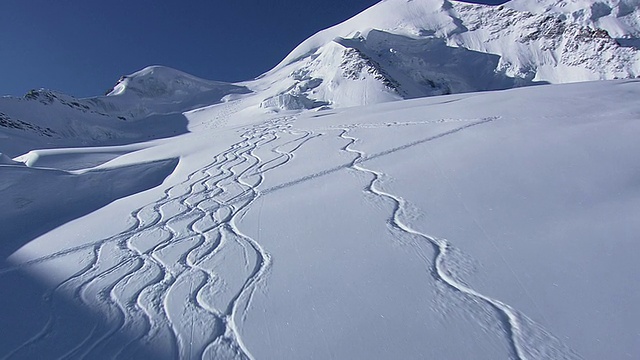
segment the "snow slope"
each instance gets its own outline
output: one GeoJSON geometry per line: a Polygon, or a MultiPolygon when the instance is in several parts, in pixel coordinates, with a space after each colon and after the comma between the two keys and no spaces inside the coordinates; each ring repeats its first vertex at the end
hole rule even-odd
{"type": "Polygon", "coordinates": [[[314,35],[295,49],[278,66],[256,79],[236,84],[203,80],[167,67],[153,66],[122,78],[105,96],[81,99],[47,90],[34,90],[22,98],[0,97],[0,359],[58,358],[119,359],[401,358],[416,359],[634,359],[640,357],[638,269],[640,193],[638,161],[640,128],[640,54],[611,36],[634,41],[638,6],[631,0],[511,2],[499,7],[442,0],[385,0],[345,22],[314,35]],[[540,84],[617,78],[626,79],[555,85],[540,84]]]}
{"type": "Polygon", "coordinates": [[[349,20],[313,35],[297,47],[275,68],[254,80],[233,84],[201,79],[174,69],[160,66],[151,66],[121,78],[105,96],[81,99],[47,90],[33,90],[20,99],[0,97],[0,137],[5,139],[2,151],[15,157],[45,142],[48,147],[67,147],[87,144],[118,145],[170,136],[189,131],[184,112],[255,94],[251,104],[270,110],[294,110],[358,106],[419,97],[510,88],[528,85],[640,77],[640,51],[635,44],[640,30],[638,4],[632,0],[601,2],[590,0],[556,1],[548,0],[514,1],[502,6],[479,5],[447,0],[385,0],[349,20]]]}
{"type": "MultiPolygon", "coordinates": [[[[113,153],[129,151],[92,170],[64,175],[51,187],[73,195],[74,176],[94,175],[95,190],[121,178],[122,184],[145,183],[149,189],[120,199],[89,213],[83,208],[100,199],[79,189],[65,209],[86,214],[35,237],[15,237],[23,243],[0,268],[0,286],[12,296],[0,296],[3,333],[0,343],[3,357],[140,358],[431,358],[518,359],[636,358],[640,353],[635,306],[640,300],[637,263],[640,198],[637,163],[640,107],[640,80],[619,80],[443,96],[321,112],[265,112],[255,108],[234,112],[230,110],[240,99],[186,113],[192,132],[133,149],[113,148],[113,153]],[[144,165],[177,157],[181,162],[161,184],[143,177],[144,165]]],[[[43,189],[38,182],[24,177],[18,190],[2,175],[1,197],[31,195],[35,201],[55,203],[60,195],[43,189]]],[[[34,209],[3,213],[2,228],[21,219],[30,220],[34,229],[45,227],[34,209]]],[[[64,152],[75,157],[82,149],[40,152],[56,164],[64,152]]],[[[4,161],[1,170],[23,169],[46,171],[4,161]]],[[[107,148],[86,149],[86,157],[103,155],[107,148]]]]}

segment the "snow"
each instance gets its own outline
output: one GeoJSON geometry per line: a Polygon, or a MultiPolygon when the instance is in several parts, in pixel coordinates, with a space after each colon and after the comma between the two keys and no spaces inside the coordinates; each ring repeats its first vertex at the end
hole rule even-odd
{"type": "Polygon", "coordinates": [[[640,37],[640,13],[638,10],[640,3],[636,0],[608,0],[600,1],[578,0],[550,0],[538,1],[512,0],[505,5],[517,10],[533,12],[553,12],[565,15],[575,21],[585,25],[606,30],[610,36],[618,38],[636,38],[640,37]]]}
{"type": "Polygon", "coordinates": [[[106,96],[82,99],[46,90],[34,90],[22,98],[0,97],[0,358],[202,358],[257,359],[262,358],[635,359],[640,355],[638,266],[640,195],[639,170],[640,104],[639,55],[634,47],[622,47],[601,30],[615,22],[630,42],[638,5],[632,2],[552,1],[512,2],[500,7],[431,0],[386,0],[345,22],[313,35],[263,77],[235,84],[204,80],[174,69],[154,65],[122,78],[106,96]]]}
{"type": "Polygon", "coordinates": [[[19,158],[31,165],[3,164],[2,185],[2,215],[4,256],[9,258],[0,271],[0,281],[13,295],[3,298],[3,327],[17,330],[2,338],[3,355],[20,358],[39,356],[106,357],[345,358],[569,358],[632,358],[639,354],[635,305],[640,299],[636,261],[640,190],[636,163],[640,81],[630,80],[523,88],[503,91],[444,96],[317,112],[270,113],[258,110],[257,100],[244,98],[189,112],[191,133],[131,146],[38,150],[19,158]],[[99,166],[79,171],[64,169],[77,160],[99,166]],[[231,111],[234,102],[254,103],[254,109],[231,111]],[[25,197],[32,202],[20,209],[11,204],[25,197]]]}

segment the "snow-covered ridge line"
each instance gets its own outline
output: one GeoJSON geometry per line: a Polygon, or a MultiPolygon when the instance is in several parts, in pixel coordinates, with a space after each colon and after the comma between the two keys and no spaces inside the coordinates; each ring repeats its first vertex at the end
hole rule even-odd
{"type": "MultiPolygon", "coordinates": [[[[46,90],[32,91],[21,100],[10,98],[0,98],[0,131],[39,141],[46,136],[52,147],[100,143],[107,145],[124,144],[145,139],[168,137],[187,131],[180,115],[186,112],[243,97],[250,99],[245,106],[269,111],[338,108],[365,105],[427,96],[501,89],[545,83],[558,83],[640,77],[640,51],[632,44],[640,27],[638,4],[632,0],[600,2],[589,0],[540,0],[526,3],[516,1],[499,6],[482,5],[446,0],[385,0],[342,23],[315,34],[295,48],[281,63],[257,79],[234,84],[201,79],[181,71],[161,66],[151,66],[121,78],[106,96],[80,99],[46,90]],[[131,124],[148,120],[156,132],[140,136],[149,126],[131,124]],[[616,35],[608,34],[612,26],[622,29],[623,24],[626,30],[616,35]],[[611,36],[625,36],[625,46],[611,36]],[[581,6],[591,10],[580,11],[581,6]]],[[[15,156],[31,148],[11,144],[0,150],[15,156]]]]}
{"type": "MultiPolygon", "coordinates": [[[[389,200],[393,205],[390,217],[387,221],[390,230],[403,232],[416,237],[432,245],[435,253],[434,258],[430,259],[423,257],[424,263],[433,268],[432,274],[436,280],[441,282],[453,290],[486,303],[501,314],[496,319],[501,322],[500,326],[504,328],[511,351],[510,356],[519,360],[536,359],[551,354],[557,359],[579,359],[580,357],[568,349],[563,349],[557,339],[543,330],[537,330],[542,333],[535,337],[529,338],[527,327],[539,327],[524,315],[501,301],[482,294],[466,285],[457,278],[454,270],[447,267],[448,254],[452,246],[450,242],[444,239],[431,236],[414,229],[402,220],[402,216],[406,211],[407,207],[405,199],[381,189],[379,184],[387,174],[365,167],[363,163],[371,159],[448,136],[473,127],[489,123],[498,120],[497,116],[483,119],[476,119],[470,123],[419,141],[414,142],[379,153],[370,155],[354,147],[360,139],[348,134],[352,129],[361,127],[357,125],[339,128],[340,132],[338,136],[348,142],[341,150],[355,155],[348,167],[356,171],[370,175],[371,179],[364,191],[376,196],[389,200]]],[[[393,123],[393,126],[416,125],[415,121],[406,123],[393,123]]]]}
{"type": "Polygon", "coordinates": [[[2,151],[13,156],[20,155],[36,147],[31,143],[48,142],[47,147],[72,147],[85,145],[124,145],[142,141],[173,136],[187,132],[187,120],[183,114],[192,110],[233,100],[237,97],[251,93],[245,86],[201,79],[177,70],[160,66],[151,66],[122,78],[108,95],[79,99],[57,92],[43,89],[31,91],[21,98],[7,96],[0,98],[0,136],[9,139],[0,145],[2,151]],[[15,141],[22,137],[27,141],[15,141]]]}

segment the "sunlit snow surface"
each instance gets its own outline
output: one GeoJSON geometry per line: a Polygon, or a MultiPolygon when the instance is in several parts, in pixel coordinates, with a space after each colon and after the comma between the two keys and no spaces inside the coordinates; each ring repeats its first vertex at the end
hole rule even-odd
{"type": "Polygon", "coordinates": [[[337,110],[269,113],[256,107],[261,99],[250,96],[186,113],[190,133],[133,146],[47,150],[17,158],[32,167],[3,158],[0,168],[0,222],[3,262],[0,271],[0,356],[13,359],[54,358],[248,358],[579,359],[632,359],[640,357],[639,267],[640,201],[640,80],[549,86],[428,98],[337,110]],[[75,159],[86,167],[72,166],[75,159]]]}

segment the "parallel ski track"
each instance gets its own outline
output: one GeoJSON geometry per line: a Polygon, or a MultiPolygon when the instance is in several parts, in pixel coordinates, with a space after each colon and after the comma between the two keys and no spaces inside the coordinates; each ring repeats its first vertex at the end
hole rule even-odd
{"type": "MultiPolygon", "coordinates": [[[[444,284],[451,289],[464,295],[483,302],[487,304],[498,312],[501,324],[505,331],[511,350],[511,356],[520,360],[526,360],[527,357],[521,343],[523,338],[519,313],[508,305],[498,300],[482,294],[455,279],[446,266],[446,260],[451,246],[447,240],[431,236],[414,229],[401,219],[401,214],[406,210],[406,201],[401,197],[384,191],[378,186],[385,173],[364,167],[360,164],[367,159],[367,154],[353,147],[359,138],[348,135],[351,128],[345,126],[338,135],[349,143],[342,149],[354,155],[350,167],[355,170],[371,176],[371,180],[366,187],[366,191],[376,196],[390,200],[393,205],[392,213],[388,221],[389,226],[404,233],[424,239],[431,244],[435,252],[434,258],[429,262],[433,265],[432,273],[436,280],[444,284]]],[[[469,124],[454,130],[455,132],[492,121],[496,118],[487,118],[469,124]]]]}
{"type": "Polygon", "coordinates": [[[61,306],[71,301],[100,314],[104,321],[94,326],[84,339],[63,353],[52,355],[61,358],[129,358],[150,345],[162,343],[166,348],[161,356],[172,358],[205,358],[220,353],[240,359],[253,359],[251,353],[240,337],[238,319],[244,319],[256,287],[263,281],[271,266],[271,256],[257,241],[242,233],[236,224],[261,194],[258,188],[264,179],[264,173],[285,165],[293,158],[293,152],[313,136],[310,132],[291,131],[291,117],[283,117],[246,129],[242,135],[242,139],[215,157],[210,164],[188,175],[186,180],[166,190],[162,198],[131,213],[133,224],[128,229],[111,237],[39,258],[12,268],[5,268],[0,272],[8,272],[90,249],[92,256],[90,263],[46,294],[43,300],[50,311],[49,319],[42,329],[20,346],[2,358],[23,357],[46,352],[47,338],[64,335],[64,326],[56,319],[61,306]],[[225,237],[233,237],[245,250],[245,266],[250,266],[250,257],[255,257],[256,261],[248,276],[227,305],[221,308],[210,305],[205,292],[216,285],[216,273],[202,264],[219,252],[225,237]],[[171,293],[183,281],[189,282],[189,301],[182,310],[189,312],[191,327],[187,332],[179,327],[185,325],[172,320],[172,310],[166,306],[171,293]],[[253,153],[257,147],[271,146],[271,159],[261,159],[253,153]],[[183,250],[175,261],[168,261],[162,257],[176,246],[183,250]],[[117,334],[126,335],[128,342],[116,341],[117,334]],[[290,151],[280,151],[282,146],[295,143],[290,151]],[[282,142],[282,134],[293,136],[293,140],[282,142]],[[203,339],[195,343],[196,334],[203,339]],[[209,321],[195,323],[195,319],[209,321]]]}
{"type": "MultiPolygon", "coordinates": [[[[43,301],[50,311],[50,317],[42,329],[2,358],[27,357],[46,352],[48,338],[64,335],[65,327],[58,319],[61,308],[71,300],[100,314],[104,321],[94,326],[84,339],[62,353],[53,355],[59,358],[133,358],[140,351],[158,344],[165,346],[161,356],[171,358],[209,358],[220,356],[242,359],[254,359],[240,335],[239,321],[244,321],[256,290],[264,282],[272,263],[271,255],[256,241],[242,232],[237,224],[261,195],[276,189],[260,189],[265,173],[286,165],[306,142],[319,135],[308,131],[293,130],[291,126],[292,117],[283,117],[246,129],[241,135],[241,140],[215,156],[212,162],[188,175],[186,180],[166,190],[162,198],[131,213],[133,223],[127,230],[105,239],[48,255],[14,267],[2,269],[1,274],[84,251],[91,251],[91,260],[86,266],[45,294],[43,301]],[[207,261],[220,255],[226,241],[236,241],[244,250],[244,267],[249,269],[247,276],[225,306],[212,304],[210,295],[219,280],[215,270],[206,265],[207,261]],[[174,314],[168,303],[173,290],[178,292],[185,282],[189,285],[188,300],[180,314],[174,314]],[[271,159],[261,159],[254,152],[258,147],[271,146],[271,159]],[[190,317],[191,323],[187,330],[176,316],[190,317]],[[175,247],[182,249],[176,259],[166,259],[175,247]],[[292,140],[282,142],[282,134],[293,136],[292,140]],[[127,340],[124,344],[117,336],[125,334],[127,340]]],[[[464,296],[486,304],[497,312],[509,344],[511,357],[522,360],[529,358],[521,323],[522,315],[505,303],[480,293],[457,280],[446,265],[451,246],[448,241],[415,230],[401,219],[407,208],[405,200],[380,188],[384,173],[361,166],[364,161],[495,120],[489,118],[476,121],[436,136],[381,153],[369,155],[353,147],[360,139],[348,134],[353,128],[419,125],[423,122],[338,127],[340,137],[348,143],[341,149],[355,156],[345,167],[369,175],[371,179],[365,190],[373,195],[389,201],[394,205],[387,223],[392,229],[423,239],[433,246],[435,256],[424,260],[431,264],[434,278],[452,290],[464,296]]]]}

